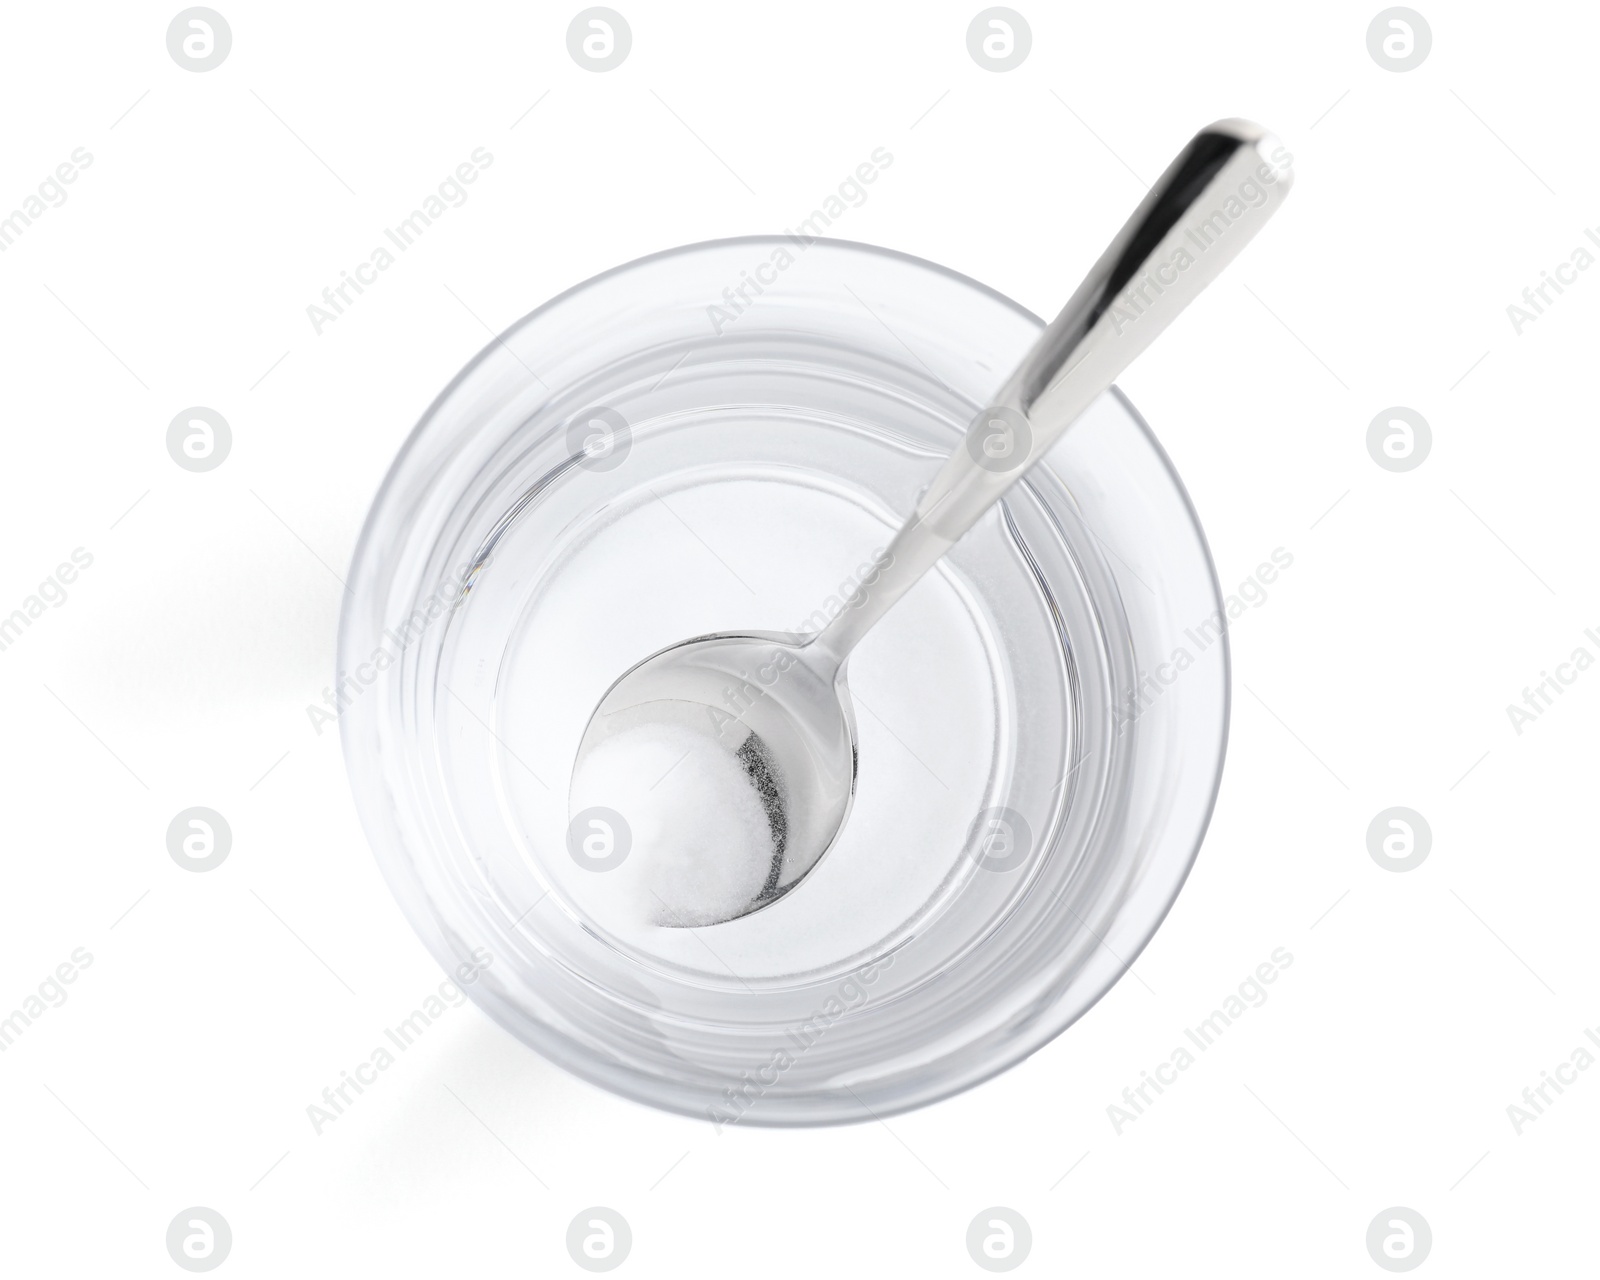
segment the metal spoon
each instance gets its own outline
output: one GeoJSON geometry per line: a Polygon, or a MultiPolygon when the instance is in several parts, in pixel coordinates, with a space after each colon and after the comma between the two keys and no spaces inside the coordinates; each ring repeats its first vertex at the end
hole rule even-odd
{"type": "MultiPolygon", "coordinates": [[[[598,705],[580,744],[575,778],[589,753],[612,733],[658,719],[683,723],[685,711],[705,715],[705,725],[741,761],[771,820],[774,854],[764,887],[724,921],[770,906],[810,873],[841,831],[852,802],[856,775],[856,733],[846,677],[848,655],[869,629],[915,584],[1238,253],[1283,201],[1291,182],[1288,152],[1258,125],[1227,119],[1200,131],[1173,161],[1065,306],[968,431],[844,612],[814,636],[754,631],[693,637],[646,658],[617,679],[598,705]]],[[[659,923],[677,924],[669,908],[659,923]]]]}

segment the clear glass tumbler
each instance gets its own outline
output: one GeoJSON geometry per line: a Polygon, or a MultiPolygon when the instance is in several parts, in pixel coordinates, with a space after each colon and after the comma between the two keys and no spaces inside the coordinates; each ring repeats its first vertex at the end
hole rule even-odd
{"type": "Polygon", "coordinates": [[[861,738],[858,800],[842,838],[805,883],[769,909],[703,930],[632,927],[608,916],[605,876],[571,852],[566,798],[575,749],[589,714],[613,678],[656,648],[712,630],[813,630],[831,615],[854,570],[886,542],[972,418],[1043,327],[1039,318],[976,282],[907,255],[837,241],[760,237],[689,246],[614,269],[543,305],[487,347],[431,405],[390,470],[357,547],[339,645],[342,738],[356,799],[376,855],[405,913],[444,966],[476,970],[470,996],[516,1036],[565,1068],[620,1095],[715,1122],[790,1125],[855,1121],[920,1106],[1000,1073],[1068,1027],[1128,969],[1171,905],[1196,854],[1218,786],[1226,736],[1229,662],[1220,595],[1202,534],[1179,481],[1147,428],[1119,392],[1106,395],[860,646],[849,668],[861,738]]]}

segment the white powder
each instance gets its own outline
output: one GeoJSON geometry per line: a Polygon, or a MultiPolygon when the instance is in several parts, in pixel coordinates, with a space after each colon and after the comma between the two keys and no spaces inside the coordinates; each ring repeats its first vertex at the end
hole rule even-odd
{"type": "Polygon", "coordinates": [[[622,914],[637,922],[665,926],[704,925],[738,915],[762,892],[772,867],[774,848],[770,819],[743,761],[697,717],[681,716],[665,722],[645,722],[615,732],[588,752],[572,782],[571,807],[574,814],[593,806],[613,810],[627,825],[631,845],[623,863],[595,877],[622,914]]]}

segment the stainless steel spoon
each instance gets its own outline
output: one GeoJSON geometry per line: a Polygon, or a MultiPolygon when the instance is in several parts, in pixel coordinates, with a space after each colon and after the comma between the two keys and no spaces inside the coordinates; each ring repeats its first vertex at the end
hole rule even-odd
{"type": "MultiPolygon", "coordinates": [[[[761,890],[724,922],[768,906],[809,875],[842,829],[854,796],[857,739],[846,677],[847,658],[860,639],[916,583],[1238,253],[1280,205],[1291,183],[1288,154],[1269,133],[1247,121],[1226,119],[1200,131],[1178,155],[988,407],[975,416],[965,436],[843,612],[814,636],[754,631],[693,637],[646,658],[616,680],[597,707],[581,742],[574,778],[595,746],[620,730],[659,720],[682,724],[687,710],[737,756],[767,810],[773,837],[772,867],[761,890]]],[[[662,925],[685,923],[663,902],[662,925]]]]}

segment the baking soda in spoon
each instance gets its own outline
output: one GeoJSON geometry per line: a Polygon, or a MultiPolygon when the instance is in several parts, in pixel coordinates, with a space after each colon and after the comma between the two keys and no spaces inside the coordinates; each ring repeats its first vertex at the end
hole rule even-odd
{"type": "MultiPolygon", "coordinates": [[[[593,849],[601,857],[627,844],[622,862],[604,870],[603,889],[625,917],[642,924],[683,927],[712,923],[740,913],[768,887],[782,852],[782,821],[777,781],[760,739],[739,729],[721,735],[703,713],[696,715],[686,709],[683,715],[668,714],[616,730],[583,756],[571,792],[573,811],[609,810],[598,819],[614,829],[593,849]]],[[[586,848],[580,828],[573,853],[582,865],[586,848]]]]}

